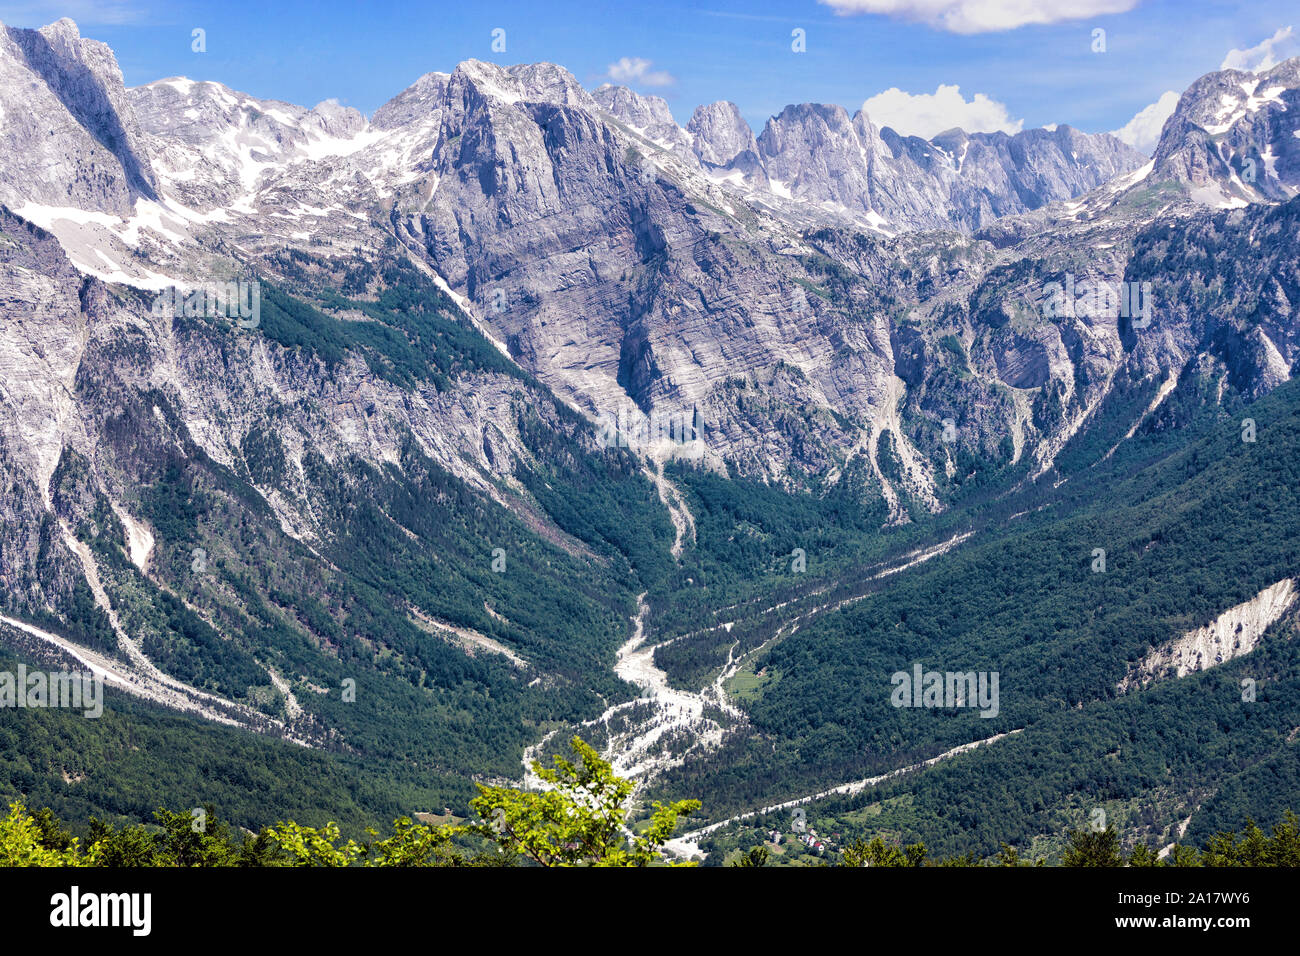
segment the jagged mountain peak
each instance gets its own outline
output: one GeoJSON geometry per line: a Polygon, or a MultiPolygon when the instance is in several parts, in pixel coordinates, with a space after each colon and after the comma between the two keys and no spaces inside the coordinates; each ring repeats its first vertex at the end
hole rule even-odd
{"type": "Polygon", "coordinates": [[[65,17],[38,29],[39,32],[48,39],[69,42],[81,39],[81,35],[77,23],[69,17],[65,17]]]}
{"type": "Polygon", "coordinates": [[[1175,114],[1186,117],[1212,132],[1225,130],[1227,125],[1244,114],[1254,112],[1285,90],[1300,85],[1300,57],[1294,57],[1260,73],[1231,69],[1217,71],[1206,74],[1194,81],[1182,94],[1175,109],[1175,114]]]}
{"type": "Polygon", "coordinates": [[[364,144],[368,124],[360,111],[326,100],[311,109],[281,101],[260,99],[214,82],[171,78],[131,89],[129,106],[150,141],[150,148],[170,196],[186,207],[201,212],[242,206],[251,213],[248,204],[260,186],[280,176],[294,164],[349,152],[364,144]]]}
{"type": "Polygon", "coordinates": [[[668,102],[659,96],[639,93],[625,86],[606,83],[596,88],[591,94],[602,107],[618,116],[642,120],[635,124],[643,127],[661,123],[675,123],[668,102]]]}
{"type": "Polygon", "coordinates": [[[960,145],[970,140],[970,135],[963,129],[959,127],[953,127],[937,134],[929,139],[930,142],[942,145],[947,149],[950,145],[960,145]]]}
{"type": "Polygon", "coordinates": [[[122,74],[112,50],[100,41],[82,38],[75,22],[65,18],[38,30],[0,26],[0,130],[22,173],[0,185],[0,200],[12,203],[37,202],[119,213],[130,208],[135,197],[156,198],[157,181],[128,101],[122,74]],[[68,164],[69,156],[98,158],[92,165],[104,171],[88,178],[68,164]]]}
{"type": "Polygon", "coordinates": [[[336,100],[331,99],[320,102],[312,108],[304,119],[304,124],[310,128],[320,131],[323,135],[335,138],[346,138],[351,137],[363,131],[367,125],[366,117],[359,110],[339,104],[336,100]]]}
{"type": "Polygon", "coordinates": [[[451,74],[444,72],[430,72],[421,76],[411,85],[379,108],[371,119],[371,124],[378,129],[393,129],[427,120],[437,114],[441,109],[451,74]]]}
{"type": "Polygon", "coordinates": [[[1300,57],[1294,57],[1260,73],[1224,69],[1199,78],[1182,94],[1173,113],[1166,121],[1153,157],[1153,181],[1173,181],[1185,184],[1196,201],[1216,207],[1242,206],[1259,200],[1284,200],[1300,192],[1300,143],[1296,117],[1300,107],[1300,57]]]}
{"type": "Polygon", "coordinates": [[[152,123],[167,124],[167,113],[176,113],[169,125],[182,125],[175,120],[189,120],[192,127],[201,127],[216,122],[225,123],[242,114],[286,127],[295,126],[311,111],[303,106],[273,99],[261,99],[231,88],[217,81],[198,81],[183,77],[172,77],[131,88],[127,91],[133,108],[145,124],[148,131],[157,132],[157,128],[149,128],[152,123]]]}
{"type": "Polygon", "coordinates": [[[604,84],[593,91],[593,98],[601,107],[620,122],[664,149],[683,157],[692,156],[692,144],[690,135],[676,124],[667,101],[658,96],[642,94],[623,86],[604,84]]]}
{"type": "Polygon", "coordinates": [[[454,87],[460,83],[468,83],[484,95],[507,103],[522,102],[572,106],[593,110],[596,104],[591,95],[567,69],[556,64],[544,62],[506,66],[476,59],[470,59],[460,63],[452,72],[449,83],[454,87]]]}
{"type": "Polygon", "coordinates": [[[694,152],[702,162],[721,167],[729,166],[739,155],[749,152],[757,159],[758,147],[753,131],[743,117],[738,106],[731,101],[717,101],[710,104],[698,106],[693,113],[686,130],[692,136],[694,152]]]}
{"type": "Polygon", "coordinates": [[[847,110],[838,104],[830,104],[806,102],[797,104],[788,104],[776,116],[769,118],[764,128],[765,134],[768,129],[780,130],[795,124],[820,124],[832,128],[844,128],[852,124],[852,118],[847,110]]]}

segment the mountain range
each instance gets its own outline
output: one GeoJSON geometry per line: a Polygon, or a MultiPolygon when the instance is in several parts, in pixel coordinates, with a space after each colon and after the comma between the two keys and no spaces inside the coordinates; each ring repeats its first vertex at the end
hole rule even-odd
{"type": "MultiPolygon", "coordinates": [[[[1149,158],[1110,136],[1069,128],[907,137],[833,104],[787,105],[755,135],[732,102],[699,106],[683,129],[662,99],[610,84],[588,91],[562,66],[469,62],[421,77],[369,117],[329,100],[310,109],[178,77],[127,89],[112,51],[65,19],[39,30],[0,27],[0,608],[11,653],[86,663],[109,674],[123,708],[90,730],[56,713],[16,736],[0,789],[42,793],[49,805],[133,817],[158,793],[183,794],[198,778],[159,771],[154,752],[106,761],[126,740],[154,729],[167,756],[196,755],[241,824],[268,808],[349,819],[457,805],[474,779],[514,779],[573,730],[596,739],[645,794],[701,795],[709,824],[1006,735],[870,802],[876,784],[835,795],[846,831],[873,805],[897,830],[957,851],[1039,840],[1090,786],[1139,834],[1169,842],[1185,818],[1226,819],[1261,766],[1281,760],[1293,775],[1300,689],[1276,661],[1269,730],[1235,763],[1209,734],[1183,764],[1130,738],[1141,771],[1104,779],[1105,760],[994,823],[923,815],[981,773],[1027,779],[1036,750],[1078,735],[1111,753],[1107,730],[1150,722],[1172,735],[1192,681],[1211,681],[1295,630],[1294,444],[1300,359],[1300,58],[1257,73],[1211,72],[1186,90],[1149,158]],[[962,669],[1000,671],[1005,700],[997,717],[947,720],[888,708],[889,675],[929,652],[962,669]],[[1097,598],[1094,549],[1106,552],[1127,596],[1097,598]],[[209,289],[233,289],[242,313],[214,311],[209,289]],[[1224,501],[1223,487],[1273,489],[1275,498],[1224,501]],[[280,768],[277,779],[240,780],[247,765],[280,768]],[[1230,613],[1236,643],[1214,636],[1230,613]]],[[[729,848],[698,828],[681,852],[729,848]]]]}

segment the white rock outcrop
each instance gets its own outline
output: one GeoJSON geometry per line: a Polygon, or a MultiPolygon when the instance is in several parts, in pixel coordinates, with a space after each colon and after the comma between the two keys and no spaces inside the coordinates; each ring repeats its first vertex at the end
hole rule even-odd
{"type": "Polygon", "coordinates": [[[1262,635],[1292,607],[1296,599],[1295,578],[1286,578],[1264,589],[1252,599],[1226,610],[1213,621],[1153,650],[1119,685],[1120,692],[1124,692],[1167,677],[1180,677],[1212,667],[1249,653],[1257,646],[1262,635]]]}

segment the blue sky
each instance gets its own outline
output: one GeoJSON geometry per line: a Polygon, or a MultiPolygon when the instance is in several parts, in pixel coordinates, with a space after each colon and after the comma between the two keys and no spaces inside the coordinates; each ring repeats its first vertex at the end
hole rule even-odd
{"type": "Polygon", "coordinates": [[[428,70],[448,71],[470,56],[508,64],[548,60],[569,68],[586,86],[595,87],[621,62],[631,87],[665,97],[683,125],[697,104],[730,98],[755,128],[789,102],[834,102],[856,111],[864,101],[893,87],[901,92],[877,103],[905,123],[928,110],[1006,129],[1065,123],[1089,132],[1117,129],[1168,90],[1180,92],[1195,78],[1219,67],[1231,49],[1248,49],[1293,23],[1300,33],[1300,1],[1259,3],[1206,0],[1042,0],[1030,6],[1020,0],[663,0],[659,2],[395,2],[131,0],[0,1],[0,20],[15,26],[38,26],[64,15],[77,19],[84,34],[111,44],[130,86],[173,75],[216,80],[248,93],[308,105],[331,97],[369,113],[428,70]],[[1080,18],[1016,26],[1016,10],[1040,10],[1099,11],[1080,18]],[[206,30],[206,52],[192,52],[191,32],[206,30]],[[492,30],[505,29],[506,52],[492,50],[492,30]],[[1093,29],[1105,29],[1106,52],[1093,52],[1093,29]],[[806,52],[792,52],[794,29],[805,30],[806,52]],[[934,95],[940,86],[958,86],[939,99],[911,99],[907,94],[934,95]],[[896,10],[894,16],[868,12],[881,6],[896,10]]]}

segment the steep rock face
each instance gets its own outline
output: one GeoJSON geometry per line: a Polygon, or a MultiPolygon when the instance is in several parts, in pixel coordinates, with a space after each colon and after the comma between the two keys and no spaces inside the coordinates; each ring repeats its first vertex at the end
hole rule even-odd
{"type": "Polygon", "coordinates": [[[957,173],[964,163],[968,142],[967,134],[959,130],[950,131],[930,141],[915,136],[903,137],[888,128],[878,130],[861,110],[855,117],[854,123],[871,158],[871,190],[874,204],[894,228],[948,229],[961,220],[966,207],[959,207],[951,198],[957,173]]]}
{"type": "Polygon", "coordinates": [[[728,166],[742,154],[748,152],[757,156],[758,148],[754,135],[735,104],[727,101],[720,101],[697,107],[686,129],[693,139],[693,150],[702,162],[717,166],[728,166]]]}
{"type": "MultiPolygon", "coordinates": [[[[813,419],[836,407],[865,412],[882,380],[872,371],[863,383],[824,385],[762,407],[722,384],[731,370],[767,383],[781,362],[812,371],[841,351],[849,363],[829,380],[851,383],[857,358],[846,342],[875,351],[888,335],[827,337],[824,299],[779,276],[800,265],[790,258],[792,233],[776,221],[759,225],[760,243],[737,257],[715,241],[753,211],[735,209],[725,193],[684,167],[602,121],[593,101],[559,68],[502,68],[469,63],[453,75],[424,77],[349,138],[328,138],[312,117],[322,113],[246,97],[216,85],[164,80],[132,92],[170,196],[155,218],[78,247],[78,266],[107,251],[130,269],[140,248],[184,282],[227,278],[240,263],[213,258],[229,236],[270,275],[292,276],[299,267],[283,255],[286,245],[318,258],[323,254],[383,256],[392,231],[466,296],[482,327],[555,388],[593,413],[616,414],[629,403],[635,417],[707,415],[719,452],[765,474],[782,474],[795,453],[824,465],[835,447],[850,447],[852,434],[803,420],[811,398],[813,419]],[[786,251],[779,267],[767,261],[782,246],[786,251]],[[390,226],[381,210],[390,204],[397,213],[390,226]],[[785,344],[812,336],[813,348],[785,344]],[[586,319],[575,335],[573,315],[586,319]]],[[[67,222],[49,222],[70,242],[67,222]]],[[[888,359],[872,358],[883,374],[888,359]]]]}
{"type": "Polygon", "coordinates": [[[747,178],[764,188],[770,188],[762,163],[756,138],[735,104],[727,101],[720,101],[697,107],[688,123],[687,132],[691,138],[693,152],[704,168],[740,172],[742,182],[747,178]]]}
{"type": "MultiPolygon", "coordinates": [[[[176,417],[170,430],[195,442],[208,458],[240,474],[255,473],[247,458],[250,441],[273,419],[277,443],[288,466],[280,482],[262,488],[284,527],[297,537],[315,538],[327,532],[312,517],[321,513],[302,477],[300,465],[306,454],[316,455],[332,466],[353,459],[379,466],[399,461],[403,446],[412,440],[424,454],[485,494],[494,477],[512,473],[522,452],[515,435],[513,402],[531,400],[517,380],[485,376],[479,381],[441,393],[430,385],[405,388],[373,377],[365,360],[352,354],[333,369],[255,334],[217,335],[183,335],[168,327],[171,320],[117,315],[116,322],[130,322],[136,351],[128,361],[94,369],[98,375],[133,393],[164,395],[176,417]],[[218,383],[202,384],[208,368],[229,362],[241,369],[218,383]]],[[[93,357],[98,364],[105,357],[102,347],[93,357]]]]}
{"type": "Polygon", "coordinates": [[[1126,341],[1134,357],[1150,374],[1159,368],[1179,368],[1201,352],[1221,362],[1222,390],[1227,386],[1253,400],[1292,377],[1300,364],[1300,286],[1297,282],[1297,261],[1300,255],[1295,238],[1300,225],[1300,205],[1294,200],[1278,206],[1256,205],[1246,209],[1207,213],[1180,224],[1153,223],[1138,234],[1127,274],[1154,278],[1155,310],[1150,329],[1126,330],[1126,341]]]}
{"type": "Polygon", "coordinates": [[[876,128],[862,111],[852,116],[840,106],[817,104],[790,105],[769,120],[757,139],[733,103],[720,102],[697,108],[684,133],[675,125],[664,101],[607,85],[595,93],[604,108],[661,147],[682,156],[684,136],[699,166],[714,178],[753,197],[756,191],[798,202],[825,215],[844,214],[873,227],[889,230],[946,228],[975,231],[1002,216],[1022,213],[1059,200],[1073,198],[1143,163],[1143,157],[1107,133],[1091,136],[1064,126],[1015,134],[968,134],[956,129],[927,140],[876,128]]]}
{"type": "Polygon", "coordinates": [[[36,31],[0,26],[0,132],[6,144],[5,174],[0,180],[0,200],[13,207],[34,203],[128,216],[136,197],[154,198],[156,183],[149,158],[128,106],[121,73],[111,50],[101,42],[81,38],[74,23],[66,19],[36,31]]]}
{"type": "MultiPolygon", "coordinates": [[[[724,457],[736,452],[766,473],[782,466],[756,454],[768,425],[738,418],[738,396],[724,387],[727,378],[752,371],[766,378],[782,360],[808,370],[828,363],[833,351],[820,298],[779,277],[798,262],[767,268],[772,251],[762,242],[735,252],[709,235],[737,228],[733,219],[687,194],[679,170],[644,173],[644,147],[587,111],[543,100],[542,89],[511,97],[500,94],[507,81],[479,70],[454,73],[448,87],[436,169],[437,189],[426,209],[401,224],[420,243],[454,288],[464,289],[477,311],[520,362],[589,411],[615,413],[629,401],[637,415],[657,408],[663,413],[694,417],[697,407],[703,414],[711,448],[724,457]]],[[[860,361],[886,365],[868,336],[855,341],[868,355],[846,352],[846,366],[813,383],[808,397],[817,406],[854,407],[864,414],[877,374],[868,373],[854,388],[833,385],[860,361]]]]}
{"type": "Polygon", "coordinates": [[[160,169],[173,195],[190,207],[202,212],[234,204],[256,185],[258,177],[292,151],[301,135],[298,127],[307,110],[292,105],[252,99],[213,82],[198,83],[179,78],[158,81],[131,91],[131,107],[152,141],[160,169]]]}
{"type": "Polygon", "coordinates": [[[874,212],[870,192],[870,158],[866,143],[845,109],[837,105],[803,104],[788,107],[768,121],[758,139],[760,155],[774,192],[811,203],[828,201],[863,215],[874,212]]]}
{"type": "Polygon", "coordinates": [[[83,283],[53,239],[0,209],[0,468],[4,489],[0,496],[0,583],[12,609],[29,613],[70,602],[81,576],[74,558],[61,547],[58,526],[47,516],[52,504],[50,484],[66,442],[81,432],[73,390],[88,331],[78,295],[83,283]]]}
{"type": "Polygon", "coordinates": [[[5,321],[4,350],[0,362],[0,393],[4,395],[6,412],[0,432],[43,499],[48,497],[48,486],[59,459],[66,436],[76,431],[76,405],[71,395],[87,332],[79,298],[82,281],[52,238],[40,234],[12,216],[0,210],[0,259],[5,264],[0,276],[0,303],[5,321]]]}

